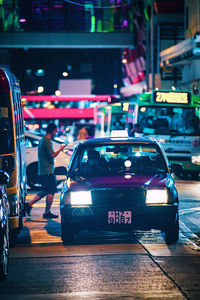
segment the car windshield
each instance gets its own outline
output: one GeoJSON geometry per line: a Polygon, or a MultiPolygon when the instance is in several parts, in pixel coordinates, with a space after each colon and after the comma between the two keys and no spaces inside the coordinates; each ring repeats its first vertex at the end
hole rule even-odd
{"type": "Polygon", "coordinates": [[[126,144],[120,143],[118,144],[98,145],[91,147],[83,147],[77,151],[76,155],[73,162],[71,171],[74,176],[92,177],[101,176],[105,176],[114,174],[141,173],[146,173],[167,172],[167,168],[165,160],[159,149],[153,145],[141,144],[126,144]]]}
{"type": "Polygon", "coordinates": [[[200,123],[198,115],[199,115],[199,108],[175,107],[148,107],[142,106],[139,111],[139,117],[138,122],[140,125],[140,129],[141,133],[148,134],[176,135],[180,135],[182,134],[186,135],[195,136],[200,134],[200,123]]]}

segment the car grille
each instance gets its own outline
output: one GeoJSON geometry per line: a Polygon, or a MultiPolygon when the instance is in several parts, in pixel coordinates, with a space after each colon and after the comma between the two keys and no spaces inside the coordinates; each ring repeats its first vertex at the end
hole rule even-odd
{"type": "Polygon", "coordinates": [[[99,189],[92,191],[92,195],[93,205],[99,206],[103,205],[108,206],[122,207],[142,205],[145,203],[145,189],[140,187],[136,187],[134,188],[124,188],[126,189],[121,188],[117,189],[118,188],[112,189],[99,189]]]}

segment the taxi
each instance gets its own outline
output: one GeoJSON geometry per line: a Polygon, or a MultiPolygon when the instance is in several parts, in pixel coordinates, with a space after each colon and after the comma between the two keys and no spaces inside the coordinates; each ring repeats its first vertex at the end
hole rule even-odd
{"type": "Polygon", "coordinates": [[[115,134],[113,137],[101,138],[96,138],[80,142],[74,151],[69,164],[66,181],[61,192],[60,201],[61,225],[61,237],[64,245],[71,243],[77,234],[83,230],[125,231],[158,229],[162,231],[167,244],[176,243],[179,238],[178,193],[175,184],[173,173],[180,169],[182,165],[176,164],[169,165],[166,155],[161,145],[155,140],[149,138],[137,137],[119,137],[115,134]]]}

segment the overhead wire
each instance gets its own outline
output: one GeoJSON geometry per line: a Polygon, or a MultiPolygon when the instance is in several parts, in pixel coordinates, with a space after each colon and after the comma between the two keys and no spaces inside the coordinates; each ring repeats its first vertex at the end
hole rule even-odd
{"type": "Polygon", "coordinates": [[[87,4],[87,5],[92,4],[93,8],[100,8],[102,9],[107,8],[111,9],[109,8],[115,8],[127,6],[131,4],[133,4],[132,0],[127,0],[127,3],[121,4],[112,5],[106,6],[101,6],[95,5],[92,3],[88,3],[82,4],[82,3],[70,0],[65,0],[65,2],[69,2],[67,3],[80,6],[84,6],[83,7],[87,4]]]}

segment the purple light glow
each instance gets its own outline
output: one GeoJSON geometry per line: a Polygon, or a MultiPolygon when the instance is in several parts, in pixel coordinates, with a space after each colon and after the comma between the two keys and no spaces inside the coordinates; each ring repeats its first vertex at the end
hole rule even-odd
{"type": "Polygon", "coordinates": [[[128,20],[123,20],[123,27],[127,27],[128,25],[128,20]]]}
{"type": "Polygon", "coordinates": [[[22,18],[23,19],[19,19],[20,24],[21,23],[25,23],[26,21],[26,19],[22,18]]]}
{"type": "Polygon", "coordinates": [[[64,6],[61,4],[57,4],[52,6],[55,8],[62,8],[64,6]]]}

